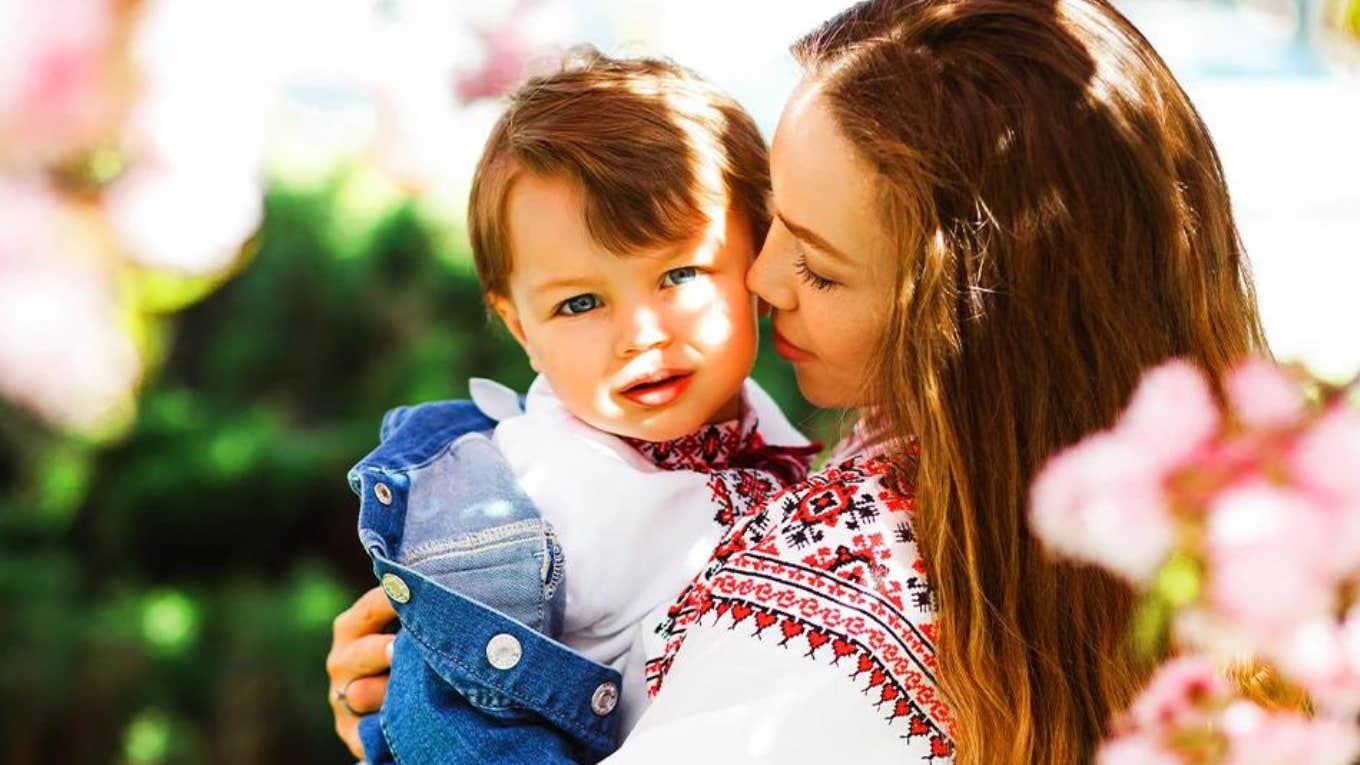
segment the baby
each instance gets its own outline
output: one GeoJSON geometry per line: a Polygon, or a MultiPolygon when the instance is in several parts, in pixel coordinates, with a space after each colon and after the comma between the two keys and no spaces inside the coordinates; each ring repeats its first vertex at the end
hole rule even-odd
{"type": "Polygon", "coordinates": [[[663,653],[652,630],[730,524],[786,484],[803,478],[815,451],[748,375],[757,350],[756,307],[744,277],[767,228],[767,150],[752,120],[736,103],[683,68],[658,60],[618,60],[585,50],[556,73],[534,79],[512,95],[477,168],[469,208],[469,226],[477,270],[489,304],[540,373],[524,398],[493,382],[471,381],[472,402],[440,402],[396,409],[384,418],[382,444],[350,473],[362,501],[360,534],[401,620],[387,700],[379,720],[360,725],[369,761],[534,762],[562,750],[589,762],[607,754],[647,705],[648,657],[663,653]]]}

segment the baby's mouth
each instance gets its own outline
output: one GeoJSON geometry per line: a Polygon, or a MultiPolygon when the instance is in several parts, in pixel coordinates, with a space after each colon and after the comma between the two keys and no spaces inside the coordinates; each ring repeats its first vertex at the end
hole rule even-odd
{"type": "Polygon", "coordinates": [[[693,377],[693,372],[668,372],[653,376],[649,376],[624,388],[619,391],[622,396],[644,407],[653,408],[667,405],[680,397],[688,387],[693,377]]]}

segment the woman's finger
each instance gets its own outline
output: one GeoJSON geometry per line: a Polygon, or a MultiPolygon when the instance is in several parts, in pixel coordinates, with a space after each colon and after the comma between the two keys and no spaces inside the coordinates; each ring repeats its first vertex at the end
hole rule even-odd
{"type": "Polygon", "coordinates": [[[397,616],[395,610],[380,587],[374,587],[358,598],[353,605],[337,616],[333,623],[333,645],[367,635],[379,632],[397,616]]]}
{"type": "Polygon", "coordinates": [[[366,635],[343,643],[334,644],[331,653],[327,659],[327,672],[330,677],[332,688],[340,688],[354,679],[386,672],[390,667],[389,645],[395,640],[395,635],[379,633],[366,635]]]}
{"type": "Polygon", "coordinates": [[[350,712],[360,715],[367,714],[378,711],[386,694],[388,683],[388,676],[384,675],[357,678],[350,682],[344,690],[344,697],[350,712]]]}
{"type": "MultiPolygon", "coordinates": [[[[359,718],[349,714],[342,709],[336,711],[335,716],[336,724],[335,728],[337,735],[342,741],[353,756],[356,761],[361,761],[365,758],[358,732],[358,724],[359,718]]],[[[336,702],[332,702],[334,707],[336,702]]]]}
{"type": "Polygon", "coordinates": [[[359,717],[379,710],[387,691],[388,679],[387,675],[377,675],[356,678],[345,683],[330,693],[330,703],[335,721],[335,728],[337,735],[357,760],[363,760],[364,754],[358,732],[359,717]]]}
{"type": "Polygon", "coordinates": [[[334,620],[332,646],[326,662],[326,670],[330,680],[328,701],[334,716],[336,733],[356,760],[362,760],[363,752],[358,733],[358,718],[355,713],[378,708],[386,686],[386,679],[382,678],[379,690],[365,677],[384,672],[390,665],[389,648],[395,636],[383,634],[381,630],[395,618],[395,611],[380,588],[375,587],[362,595],[334,620]],[[359,694],[352,700],[348,694],[352,689],[359,694]],[[376,691],[379,697],[375,705],[372,699],[376,691]]]}

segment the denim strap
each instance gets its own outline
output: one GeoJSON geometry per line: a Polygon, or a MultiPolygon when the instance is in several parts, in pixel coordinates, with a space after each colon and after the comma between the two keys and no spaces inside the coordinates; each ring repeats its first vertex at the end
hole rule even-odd
{"type": "Polygon", "coordinates": [[[364,765],[395,765],[395,760],[381,727],[380,715],[376,712],[359,717],[358,732],[365,755],[364,765]]]}
{"type": "Polygon", "coordinates": [[[403,566],[374,555],[374,570],[379,580],[390,573],[403,581],[409,593],[405,603],[393,602],[405,631],[420,645],[427,665],[452,686],[480,685],[543,717],[601,758],[616,748],[620,711],[616,706],[601,716],[592,709],[592,697],[607,682],[616,695],[622,685],[619,672],[587,659],[569,648],[489,608],[453,592],[403,566]],[[509,669],[496,669],[487,657],[487,647],[493,638],[506,634],[516,639],[522,651],[519,660],[509,669]]]}

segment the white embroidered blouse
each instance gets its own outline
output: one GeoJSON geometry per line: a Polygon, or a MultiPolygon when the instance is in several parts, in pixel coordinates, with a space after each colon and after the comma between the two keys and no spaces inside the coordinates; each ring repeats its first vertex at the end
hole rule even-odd
{"type": "Polygon", "coordinates": [[[883,456],[860,443],[839,450],[822,470],[739,517],[651,637],[647,680],[655,699],[620,749],[605,765],[712,762],[768,763],[953,762],[950,714],[936,686],[931,594],[912,533],[913,493],[892,488],[883,456]]]}

